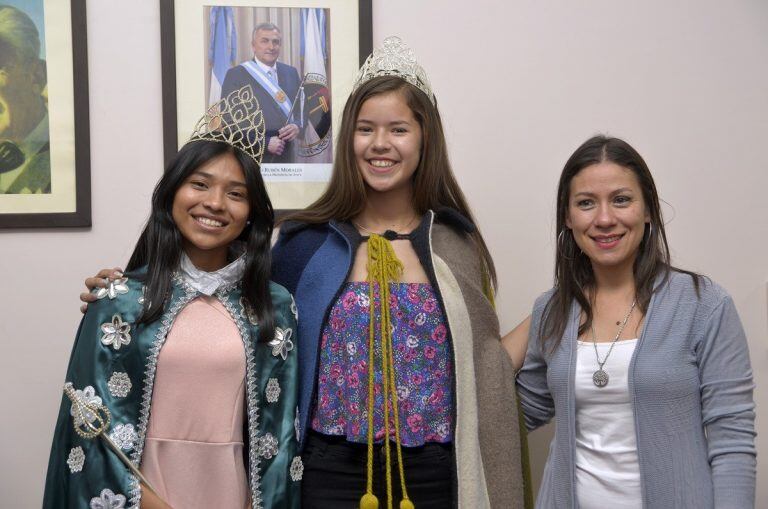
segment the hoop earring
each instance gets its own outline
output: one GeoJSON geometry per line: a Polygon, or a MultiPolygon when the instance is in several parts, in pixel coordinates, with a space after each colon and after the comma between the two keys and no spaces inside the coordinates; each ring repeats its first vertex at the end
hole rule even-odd
{"type": "Polygon", "coordinates": [[[651,222],[649,222],[645,224],[649,225],[648,226],[648,236],[646,241],[645,237],[645,233],[644,236],[643,241],[646,242],[650,242],[651,238],[653,235],[653,223],[651,222]]]}

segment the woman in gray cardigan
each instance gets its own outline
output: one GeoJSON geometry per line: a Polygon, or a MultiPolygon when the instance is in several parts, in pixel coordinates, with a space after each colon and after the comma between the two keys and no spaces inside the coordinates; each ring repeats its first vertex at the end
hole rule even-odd
{"type": "Polygon", "coordinates": [[[732,299],[721,287],[704,277],[672,267],[655,184],[642,157],[624,141],[600,136],[588,140],[570,157],[561,175],[557,201],[557,244],[555,286],[536,301],[531,318],[504,340],[518,366],[526,343],[514,339],[528,332],[527,351],[517,382],[527,427],[533,430],[555,417],[556,428],[536,506],[540,508],[749,508],[754,507],[755,467],[753,382],[746,339],[732,299]]]}

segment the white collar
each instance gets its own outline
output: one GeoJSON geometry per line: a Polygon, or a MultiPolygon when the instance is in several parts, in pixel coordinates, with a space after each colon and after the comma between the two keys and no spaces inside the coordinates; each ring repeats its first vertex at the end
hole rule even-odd
{"type": "Polygon", "coordinates": [[[257,58],[254,55],[254,59],[253,59],[256,63],[265,73],[272,72],[277,76],[277,73],[276,62],[274,66],[270,66],[262,62],[257,58]]]}
{"type": "Polygon", "coordinates": [[[186,283],[199,292],[208,296],[211,296],[221,287],[238,282],[243,277],[245,266],[245,253],[240,254],[235,260],[224,267],[213,272],[208,272],[198,269],[189,258],[186,253],[182,253],[180,268],[181,273],[186,283]]]}

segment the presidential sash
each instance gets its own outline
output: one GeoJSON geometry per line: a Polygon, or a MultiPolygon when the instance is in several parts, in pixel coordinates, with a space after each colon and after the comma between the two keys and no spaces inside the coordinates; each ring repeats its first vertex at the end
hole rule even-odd
{"type": "Polygon", "coordinates": [[[241,63],[241,65],[273,99],[278,106],[284,113],[287,119],[291,115],[292,105],[292,101],[287,95],[279,86],[274,84],[259,66],[252,60],[241,63]]]}

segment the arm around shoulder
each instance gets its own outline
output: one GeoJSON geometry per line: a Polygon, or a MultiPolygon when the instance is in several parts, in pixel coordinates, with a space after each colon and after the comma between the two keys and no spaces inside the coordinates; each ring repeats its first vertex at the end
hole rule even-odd
{"type": "Polygon", "coordinates": [[[509,356],[513,366],[517,372],[521,369],[526,353],[530,329],[531,316],[528,317],[515,327],[515,328],[502,338],[502,345],[509,356]]]}
{"type": "Polygon", "coordinates": [[[527,326],[528,337],[524,360],[518,372],[517,381],[518,396],[524,415],[526,426],[530,431],[548,423],[554,415],[554,401],[550,393],[547,378],[548,361],[542,351],[542,347],[538,332],[543,313],[549,294],[545,294],[537,299],[527,326]]]}

